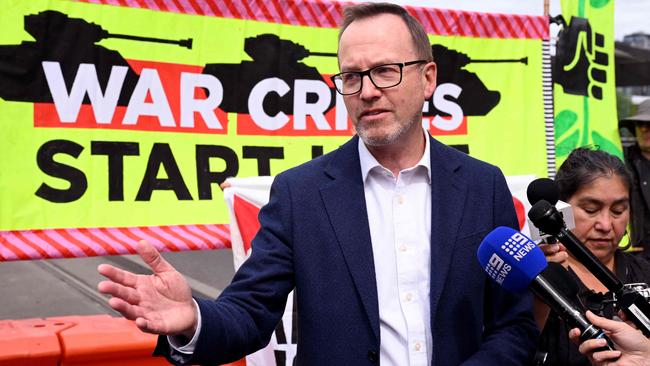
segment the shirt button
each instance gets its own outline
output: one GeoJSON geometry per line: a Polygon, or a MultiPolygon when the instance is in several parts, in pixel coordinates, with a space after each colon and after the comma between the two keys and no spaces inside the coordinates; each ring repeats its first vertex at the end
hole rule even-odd
{"type": "Polygon", "coordinates": [[[374,351],[369,351],[367,355],[369,361],[373,363],[375,363],[379,360],[378,353],[374,351]]]}
{"type": "Polygon", "coordinates": [[[398,202],[400,205],[404,203],[404,197],[400,195],[399,197],[398,195],[398,202]]]}
{"type": "Polygon", "coordinates": [[[412,300],[413,296],[411,293],[406,293],[404,297],[404,299],[408,302],[410,302],[412,300]]]}
{"type": "Polygon", "coordinates": [[[399,250],[402,252],[406,252],[408,250],[408,246],[406,244],[402,244],[399,246],[399,250]]]}
{"type": "Polygon", "coordinates": [[[414,347],[415,351],[420,351],[422,347],[420,342],[416,342],[414,347]]]}

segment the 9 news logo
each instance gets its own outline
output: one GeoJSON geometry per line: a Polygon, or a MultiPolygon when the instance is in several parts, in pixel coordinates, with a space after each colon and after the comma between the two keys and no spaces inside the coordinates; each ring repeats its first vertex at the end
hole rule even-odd
{"type": "Polygon", "coordinates": [[[499,284],[502,284],[510,272],[512,267],[504,262],[495,252],[488,261],[485,271],[489,276],[499,284]]]}

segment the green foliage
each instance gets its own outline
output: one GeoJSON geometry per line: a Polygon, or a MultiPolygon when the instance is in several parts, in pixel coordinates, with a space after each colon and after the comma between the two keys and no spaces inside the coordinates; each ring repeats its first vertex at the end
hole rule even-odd
{"type": "Polygon", "coordinates": [[[554,122],[555,140],[558,141],[560,136],[566,133],[577,121],[577,114],[571,110],[565,109],[556,115],[554,122]]]}
{"type": "Polygon", "coordinates": [[[601,8],[607,5],[610,1],[611,0],[590,0],[590,3],[591,7],[596,8],[601,8]]]}
{"type": "Polygon", "coordinates": [[[579,130],[576,130],[569,136],[556,144],[556,155],[559,157],[563,157],[568,156],[571,151],[577,147],[579,139],[579,130]]]}
{"type": "Polygon", "coordinates": [[[594,144],[598,145],[600,149],[618,157],[623,159],[623,153],[614,143],[603,136],[596,131],[592,131],[592,139],[594,144]]]}

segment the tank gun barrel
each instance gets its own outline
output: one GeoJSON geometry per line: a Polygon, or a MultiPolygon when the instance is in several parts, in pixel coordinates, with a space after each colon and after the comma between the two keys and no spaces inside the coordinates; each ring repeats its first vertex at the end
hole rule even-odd
{"type": "Polygon", "coordinates": [[[316,56],[333,57],[337,57],[338,55],[337,53],[321,52],[309,52],[309,56],[316,56]]]}
{"type": "Polygon", "coordinates": [[[130,40],[150,42],[169,44],[173,44],[190,49],[192,49],[193,38],[177,40],[166,39],[150,37],[146,37],[124,34],[119,34],[111,33],[104,31],[102,34],[102,39],[109,38],[114,38],[130,40]]]}
{"type": "Polygon", "coordinates": [[[521,63],[527,65],[528,63],[528,57],[523,57],[519,59],[472,59],[471,58],[470,63],[521,63]]]}

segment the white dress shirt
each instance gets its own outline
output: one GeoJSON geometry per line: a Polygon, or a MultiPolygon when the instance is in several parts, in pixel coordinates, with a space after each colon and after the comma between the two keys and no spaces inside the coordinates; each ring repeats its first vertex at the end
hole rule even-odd
{"type": "Polygon", "coordinates": [[[380,365],[385,366],[411,366],[428,365],[431,358],[432,346],[429,297],[430,287],[431,183],[429,138],[425,133],[426,144],[423,156],[415,166],[402,170],[396,178],[389,170],[378,163],[360,139],[358,146],[362,173],[377,285],[380,325],[380,365]]]}

